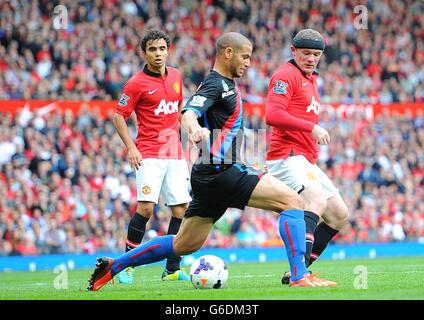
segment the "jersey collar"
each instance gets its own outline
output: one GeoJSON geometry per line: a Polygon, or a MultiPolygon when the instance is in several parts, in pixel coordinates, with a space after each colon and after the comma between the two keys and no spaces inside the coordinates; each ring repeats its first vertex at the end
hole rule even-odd
{"type": "MultiPolygon", "coordinates": [[[[297,64],[294,59],[292,59],[288,62],[292,64],[297,68],[298,68],[301,73],[306,76],[306,74],[301,70],[297,64]]],[[[318,72],[314,70],[312,74],[313,75],[317,76],[319,74],[318,72]]]]}
{"type": "Polygon", "coordinates": [[[234,79],[231,79],[223,75],[217,71],[213,69],[210,71],[212,73],[213,72],[220,76],[221,77],[222,77],[232,82],[236,82],[235,81],[234,79]]]}
{"type": "MultiPolygon", "coordinates": [[[[159,73],[157,73],[150,71],[147,67],[147,63],[144,67],[143,72],[148,75],[154,77],[161,77],[163,76],[159,73]]],[[[168,74],[168,70],[165,66],[165,76],[169,75],[168,74]]]]}

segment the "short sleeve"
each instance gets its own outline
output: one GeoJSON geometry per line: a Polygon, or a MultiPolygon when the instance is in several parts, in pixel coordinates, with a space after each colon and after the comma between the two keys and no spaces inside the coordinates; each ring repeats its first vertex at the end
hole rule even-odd
{"type": "Polygon", "coordinates": [[[190,97],[187,101],[182,111],[193,110],[200,118],[220,97],[220,93],[217,87],[214,83],[210,77],[203,82],[202,82],[198,88],[195,94],[190,97]]]}
{"type": "Polygon", "coordinates": [[[141,93],[140,89],[136,86],[134,82],[130,81],[132,82],[127,82],[124,86],[120,97],[118,103],[116,110],[117,113],[121,115],[126,119],[128,119],[134,110],[138,103],[139,98],[141,94],[141,93]]]}
{"type": "Polygon", "coordinates": [[[293,85],[293,81],[287,73],[276,73],[271,79],[269,84],[267,100],[267,104],[277,104],[285,110],[290,103],[292,95],[294,90],[293,85]]]}

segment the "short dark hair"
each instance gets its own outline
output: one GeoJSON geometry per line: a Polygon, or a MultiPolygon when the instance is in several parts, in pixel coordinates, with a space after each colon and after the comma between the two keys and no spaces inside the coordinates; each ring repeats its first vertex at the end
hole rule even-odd
{"type": "Polygon", "coordinates": [[[245,36],[237,32],[229,32],[222,34],[216,41],[216,42],[215,46],[217,54],[222,54],[227,47],[231,47],[236,51],[237,51],[245,45],[253,47],[251,41],[245,36]]]}
{"type": "Polygon", "coordinates": [[[170,40],[169,36],[165,33],[161,31],[157,30],[149,30],[146,35],[142,38],[140,46],[142,52],[146,52],[147,43],[152,40],[156,40],[163,39],[166,41],[167,48],[171,47],[170,46],[170,40]]]}

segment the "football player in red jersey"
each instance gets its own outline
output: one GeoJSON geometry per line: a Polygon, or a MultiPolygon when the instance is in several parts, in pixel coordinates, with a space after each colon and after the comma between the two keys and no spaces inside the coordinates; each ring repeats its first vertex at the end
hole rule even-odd
{"type": "MultiPolygon", "coordinates": [[[[161,191],[166,205],[171,208],[172,214],[167,234],[177,234],[183,217],[191,199],[189,192],[189,175],[188,166],[184,158],[179,133],[180,128],[179,117],[183,102],[182,89],[182,80],[180,72],[176,69],[165,65],[170,41],[166,34],[157,30],[151,30],[143,38],[141,42],[141,53],[146,62],[145,68],[132,76],[124,86],[113,120],[115,126],[128,151],[128,160],[136,175],[138,206],[129,224],[126,245],[127,252],[138,246],[142,241],[148,221],[153,214],[154,206],[158,202],[161,191]],[[137,116],[138,132],[135,142],[131,139],[126,121],[134,111],[137,116]]],[[[188,276],[180,267],[181,256],[167,259],[166,267],[162,275],[162,280],[189,280],[188,276]]],[[[119,274],[119,282],[124,283],[132,283],[134,276],[133,268],[128,268],[119,274]]]]}
{"type": "MultiPolygon", "coordinates": [[[[307,266],[317,259],[327,246],[330,241],[346,223],[348,219],[348,209],[339,192],[327,176],[316,164],[318,156],[318,144],[325,145],[330,144],[330,135],[326,130],[318,125],[318,119],[320,104],[317,81],[318,74],[315,70],[325,48],[323,36],[313,29],[304,29],[297,33],[293,40],[291,48],[293,59],[281,66],[273,75],[269,84],[266,108],[266,123],[272,127],[272,136],[266,159],[266,164],[270,173],[284,182],[290,187],[301,195],[305,202],[306,244],[305,262],[307,266]],[[322,221],[318,223],[321,217],[322,221]]],[[[290,272],[286,272],[283,278],[283,283],[289,283],[290,272]]]]}

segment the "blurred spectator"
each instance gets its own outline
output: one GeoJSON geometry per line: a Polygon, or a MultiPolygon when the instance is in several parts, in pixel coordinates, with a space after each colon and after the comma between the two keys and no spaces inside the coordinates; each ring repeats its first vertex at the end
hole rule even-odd
{"type": "Polygon", "coordinates": [[[170,65],[178,66],[184,75],[184,92],[187,97],[193,93],[206,73],[212,66],[215,40],[224,31],[238,31],[252,39],[255,49],[251,66],[246,77],[238,82],[247,101],[260,102],[264,99],[270,76],[281,63],[290,58],[290,41],[296,32],[307,27],[315,28],[324,35],[327,47],[325,56],[322,60],[323,71],[319,89],[323,102],[358,103],[424,101],[424,45],[423,20],[424,2],[417,0],[383,0],[366,2],[368,17],[367,28],[355,28],[355,2],[344,0],[301,0],[292,2],[280,0],[245,0],[229,1],[219,0],[197,1],[93,1],[61,1],[68,11],[68,24],[66,29],[55,29],[55,24],[51,21],[55,3],[47,0],[2,1],[0,8],[0,96],[4,99],[52,99],[82,100],[99,99],[104,100],[117,99],[123,85],[130,76],[142,68],[143,61],[135,49],[139,44],[141,34],[151,27],[164,30],[171,36],[170,65]]]}
{"type": "MultiPolygon", "coordinates": [[[[99,121],[96,110],[86,109],[75,117],[67,111],[59,110],[41,116],[46,124],[40,132],[36,127],[35,118],[40,116],[33,112],[21,126],[22,113],[17,113],[15,117],[2,113],[0,119],[0,130],[3,141],[8,141],[8,161],[0,164],[0,242],[2,255],[17,255],[74,252],[119,251],[125,240],[126,224],[136,205],[136,187],[134,174],[128,168],[120,139],[111,127],[111,116],[99,121]]],[[[419,112],[415,119],[408,112],[404,115],[383,113],[373,121],[366,120],[354,113],[346,118],[336,118],[324,112],[322,118],[323,126],[329,130],[333,139],[331,145],[322,147],[320,163],[331,179],[336,180],[351,211],[350,222],[334,240],[340,242],[380,242],[414,240],[424,241],[424,166],[424,114],[419,112]]],[[[239,209],[230,209],[224,217],[217,222],[205,246],[223,247],[234,246],[273,246],[281,244],[275,217],[268,211],[248,208],[241,214],[239,209]]],[[[246,130],[245,156],[252,165],[263,166],[269,130],[256,111],[250,116],[245,118],[246,130]]],[[[149,223],[150,236],[166,234],[169,216],[161,198],[149,223]]],[[[130,128],[134,131],[134,124],[130,122],[130,128]]]]}

